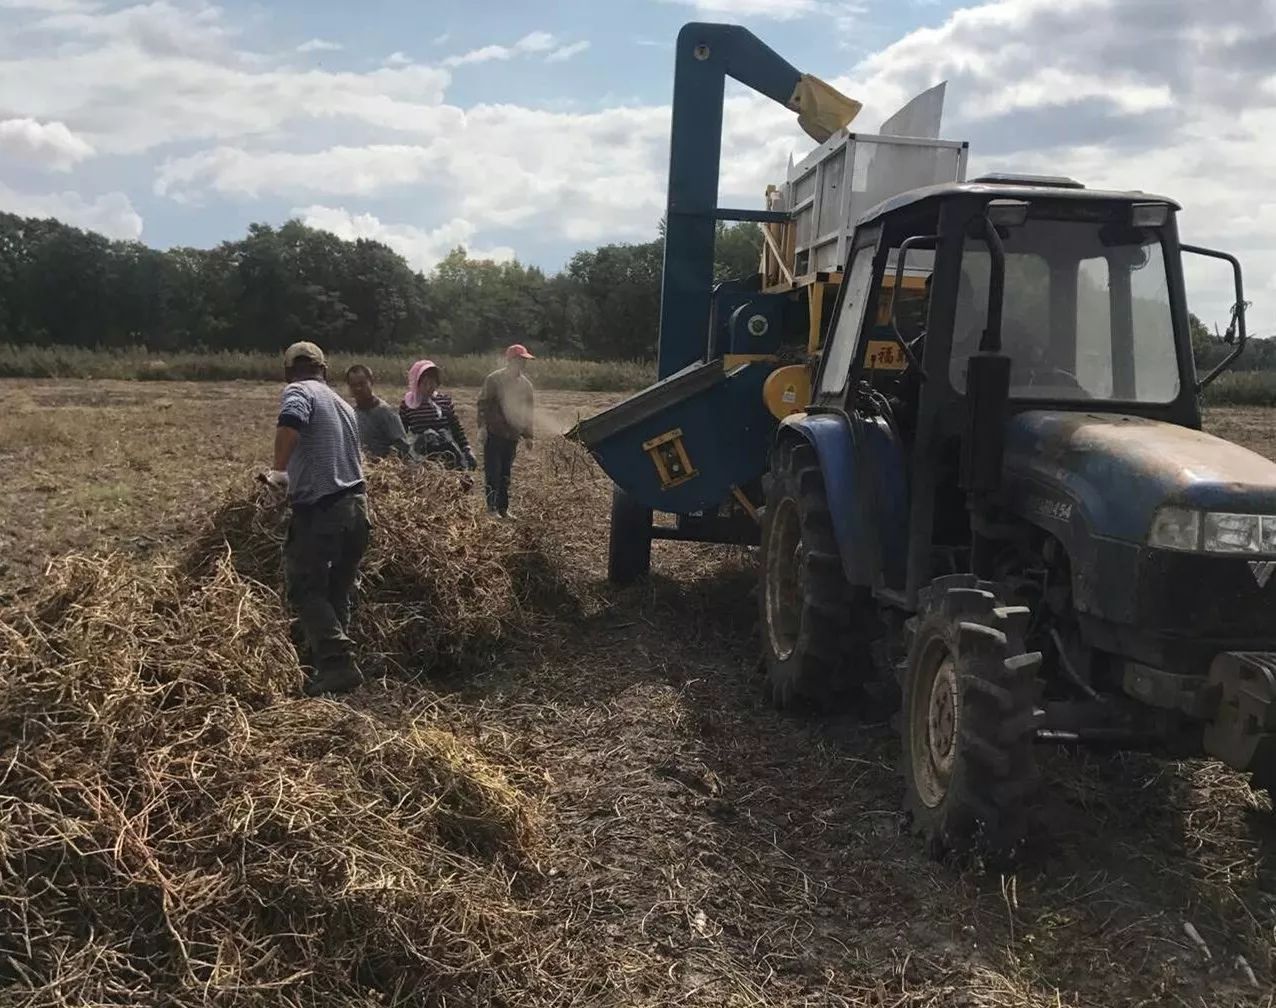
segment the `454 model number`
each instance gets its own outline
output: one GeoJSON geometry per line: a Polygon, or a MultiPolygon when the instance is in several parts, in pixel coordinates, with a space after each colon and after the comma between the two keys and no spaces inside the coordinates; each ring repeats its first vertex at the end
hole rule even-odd
{"type": "Polygon", "coordinates": [[[1073,511],[1073,504],[1069,501],[1050,498],[1038,495],[1030,495],[1026,502],[1027,510],[1031,513],[1046,518],[1062,521],[1070,521],[1073,511]]]}

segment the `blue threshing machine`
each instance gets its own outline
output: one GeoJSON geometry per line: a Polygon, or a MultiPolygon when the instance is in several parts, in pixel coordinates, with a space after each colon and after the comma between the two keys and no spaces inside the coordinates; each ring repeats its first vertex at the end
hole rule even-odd
{"type": "MultiPolygon", "coordinates": [[[[935,139],[943,96],[942,85],[914,100],[872,136],[845,130],[861,106],[814,77],[799,72],[747,30],[733,25],[690,23],[680,31],[677,42],[658,354],[658,382],[579,425],[568,435],[585,444],[614,482],[608,576],[621,583],[647,573],[652,539],[745,544],[758,543],[757,513],[770,442],[780,417],[804,408],[837,293],[854,217],[884,199],[910,188],[964,178],[966,144],[935,139]],[[820,146],[791,170],[784,186],[768,188],[766,209],[730,209],[717,206],[725,78],[730,77],[796,112],[799,124],[820,146]],[[715,231],[719,220],[759,222],[765,241],[758,274],[714,284],[715,231]],[[655,511],[674,516],[672,523],[653,522],[655,511]]],[[[888,356],[896,345],[888,336],[881,347],[888,356]]]]}

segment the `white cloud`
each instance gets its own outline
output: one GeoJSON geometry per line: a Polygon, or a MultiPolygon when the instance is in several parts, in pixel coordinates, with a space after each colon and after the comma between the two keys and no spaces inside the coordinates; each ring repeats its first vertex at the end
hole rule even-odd
{"type": "Polygon", "coordinates": [[[54,218],[71,225],[101,233],[109,238],[121,240],[135,240],[140,238],[143,228],[143,220],[125,194],[118,192],[107,193],[90,200],[73,191],[44,194],[20,193],[0,182],[0,210],[26,217],[54,218]]]}
{"type": "Polygon", "coordinates": [[[588,40],[582,40],[556,49],[549,53],[545,59],[547,63],[564,62],[589,49],[591,44],[588,40]]]}
{"type": "Polygon", "coordinates": [[[5,155],[30,161],[58,171],[68,171],[76,164],[93,156],[95,152],[93,147],[75,135],[61,122],[40,123],[31,118],[0,120],[0,149],[5,155]]]}
{"type": "Polygon", "coordinates": [[[411,58],[401,51],[395,51],[385,58],[383,64],[387,66],[403,66],[411,64],[413,62],[411,58]]]}
{"type": "Polygon", "coordinates": [[[20,47],[12,41],[0,50],[0,94],[20,95],[23,116],[63,121],[102,154],[132,154],[175,143],[273,133],[317,121],[357,123],[367,127],[411,132],[436,129],[441,99],[451,77],[446,70],[424,66],[383,67],[361,74],[275,65],[261,55],[235,48],[236,28],[225,24],[220,10],[195,1],[179,6],[159,0],[112,11],[57,14],[19,27],[18,34],[35,31],[20,47]]]}
{"type": "Polygon", "coordinates": [[[440,46],[445,44],[450,40],[451,36],[450,32],[445,32],[436,36],[431,40],[431,44],[435,46],[440,46]]]}
{"type": "Polygon", "coordinates": [[[725,18],[732,21],[739,21],[751,19],[785,21],[806,17],[820,12],[827,5],[821,0],[660,0],[664,3],[692,7],[698,15],[725,18]]]}
{"type": "Polygon", "coordinates": [[[293,195],[305,193],[332,195],[369,195],[416,183],[444,164],[443,142],[431,146],[375,145],[364,147],[335,147],[312,153],[277,151],[254,152],[226,146],[164,161],[157,170],[154,192],[184,202],[194,202],[208,189],[228,196],[255,198],[265,195],[293,195]]]}
{"type": "Polygon", "coordinates": [[[542,31],[533,31],[509,46],[499,45],[489,45],[458,55],[446,58],[443,62],[444,66],[453,67],[496,61],[504,61],[519,55],[540,53],[554,50],[558,42],[552,34],[542,31]]]}
{"type": "Polygon", "coordinates": [[[151,0],[109,10],[96,5],[61,6],[34,24],[40,32],[58,32],[111,45],[130,46],[154,56],[216,57],[229,54],[231,43],[239,33],[236,27],[224,22],[222,9],[202,0],[151,0]]]}
{"type": "Polygon", "coordinates": [[[233,197],[309,195],[365,196],[429,184],[434,202],[453,207],[476,225],[514,227],[549,220],[569,239],[583,241],[615,237],[649,237],[663,209],[668,110],[661,107],[615,109],[593,114],[559,113],[505,105],[485,105],[466,110],[454,109],[429,144],[334,147],[305,154],[223,147],[164,162],[155,184],[157,193],[190,201],[209,189],[233,197]]]}
{"type": "Polygon", "coordinates": [[[0,9],[38,11],[52,13],[90,11],[94,9],[100,5],[88,0],[0,0],[0,9]]]}
{"type": "Polygon", "coordinates": [[[316,38],[312,38],[297,47],[297,52],[304,53],[335,51],[339,51],[344,48],[342,44],[338,42],[316,38]]]}
{"type": "Polygon", "coordinates": [[[455,218],[433,229],[427,229],[405,224],[385,223],[372,214],[351,212],[343,208],[315,205],[294,210],[293,214],[310,227],[329,231],[346,240],[367,239],[378,241],[397,251],[416,269],[428,271],[454,248],[464,244],[472,258],[508,261],[514,258],[514,251],[507,247],[477,249],[467,246],[477,230],[473,224],[461,218],[455,218]]]}

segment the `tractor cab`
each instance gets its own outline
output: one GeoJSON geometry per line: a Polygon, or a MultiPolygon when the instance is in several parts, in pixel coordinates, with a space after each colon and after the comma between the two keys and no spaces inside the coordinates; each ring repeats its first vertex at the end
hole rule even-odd
{"type": "Polygon", "coordinates": [[[1174,203],[1144,194],[1095,192],[1068,180],[985,180],[938,186],[906,194],[876,209],[857,228],[843,292],[843,303],[816,386],[816,402],[844,402],[860,380],[887,393],[933,380],[932,394],[949,405],[967,393],[967,369],[992,321],[1000,326],[1000,349],[1010,361],[1008,397],[1018,403],[1089,409],[1097,403],[1190,426],[1199,426],[1198,398],[1183,296],[1174,203]],[[895,277],[923,277],[924,313],[897,304],[890,291],[901,284],[895,277]],[[989,310],[994,271],[999,275],[1001,303],[989,310]],[[993,249],[987,229],[989,216],[1011,223],[994,224],[993,249]],[[896,354],[881,346],[882,338],[902,344],[896,354]],[[875,319],[860,341],[862,321],[875,319]]]}
{"type": "Polygon", "coordinates": [[[1200,429],[1199,391],[1221,368],[1198,382],[1192,355],[1181,263],[1183,252],[1229,257],[1179,245],[1174,202],[1142,193],[1088,190],[1070,179],[995,176],[916,189],[888,200],[861,217],[850,242],[841,290],[806,415],[860,415],[861,423],[890,437],[899,462],[896,472],[878,472],[878,482],[909,501],[907,513],[881,514],[883,540],[897,543],[874,574],[875,587],[909,604],[934,575],[984,564],[964,500],[972,493],[986,510],[1013,508],[1005,475],[1006,454],[1031,441],[1035,451],[1044,447],[1032,432],[1060,413],[1162,423],[1193,432],[1200,429]]]}

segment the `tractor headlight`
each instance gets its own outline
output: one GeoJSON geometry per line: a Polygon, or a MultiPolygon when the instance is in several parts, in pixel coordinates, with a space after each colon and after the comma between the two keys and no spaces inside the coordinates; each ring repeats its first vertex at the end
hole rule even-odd
{"type": "Polygon", "coordinates": [[[1261,551],[1264,553],[1276,553],[1276,516],[1263,516],[1261,523],[1261,551]]]}
{"type": "Polygon", "coordinates": [[[1178,507],[1163,507],[1155,515],[1148,539],[1148,545],[1177,550],[1200,550],[1201,513],[1193,509],[1178,507]]]}
{"type": "Polygon", "coordinates": [[[1276,515],[1263,515],[1200,511],[1179,506],[1166,506],[1156,512],[1148,537],[1148,545],[1168,549],[1222,553],[1276,554],[1276,515]]]}
{"type": "Polygon", "coordinates": [[[1218,513],[1206,513],[1204,523],[1204,550],[1211,552],[1227,552],[1258,553],[1261,547],[1261,518],[1257,515],[1218,513]]]}

